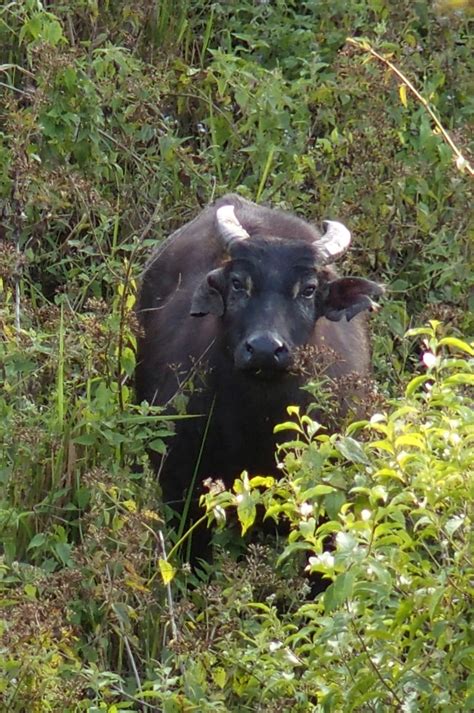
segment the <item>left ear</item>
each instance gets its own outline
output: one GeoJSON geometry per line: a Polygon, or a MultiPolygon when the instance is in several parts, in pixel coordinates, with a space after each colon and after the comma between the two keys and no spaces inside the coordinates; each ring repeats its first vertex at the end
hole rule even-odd
{"type": "Polygon", "coordinates": [[[370,298],[375,297],[379,297],[384,294],[384,288],[380,285],[376,283],[362,278],[352,277],[347,277],[330,281],[326,287],[325,296],[323,303],[323,314],[329,321],[338,321],[345,316],[347,321],[349,321],[360,312],[367,310],[371,311],[377,307],[376,303],[370,298]]]}
{"type": "Polygon", "coordinates": [[[194,293],[192,300],[190,312],[190,316],[204,316],[208,314],[212,314],[218,316],[222,316],[225,311],[224,293],[225,283],[224,271],[221,267],[210,272],[197,288],[194,293]]]}

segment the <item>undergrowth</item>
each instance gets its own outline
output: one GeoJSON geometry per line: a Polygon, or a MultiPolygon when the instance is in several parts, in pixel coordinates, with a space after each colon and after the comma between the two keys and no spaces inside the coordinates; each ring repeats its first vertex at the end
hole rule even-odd
{"type": "Polygon", "coordinates": [[[0,701],[8,711],[184,710],[457,711],[473,707],[469,578],[472,574],[472,391],[472,272],[468,126],[473,113],[469,66],[472,51],[469,3],[304,2],[125,1],[110,3],[25,0],[0,7],[0,515],[2,611],[0,701]],[[352,425],[346,433],[328,437],[302,414],[292,413],[296,441],[281,452],[282,482],[245,480],[208,507],[221,519],[227,505],[236,508],[245,530],[258,503],[292,526],[288,542],[253,546],[238,563],[225,553],[198,578],[175,558],[161,508],[159,488],[145,458],[146,448],[165,449],[174,427],[160,409],[135,405],[133,389],[137,327],[133,311],[139,275],[152,246],[227,190],[297,212],[313,222],[335,217],[350,226],[355,238],[343,272],[372,276],[389,286],[383,309],[372,321],[375,373],[382,406],[368,423],[352,425]],[[425,109],[388,66],[362,48],[374,48],[414,83],[466,159],[459,162],[425,109]],[[312,601],[302,569],[307,566],[327,579],[328,589],[312,601]],[[429,324],[417,340],[405,335],[410,326],[429,324]]]}

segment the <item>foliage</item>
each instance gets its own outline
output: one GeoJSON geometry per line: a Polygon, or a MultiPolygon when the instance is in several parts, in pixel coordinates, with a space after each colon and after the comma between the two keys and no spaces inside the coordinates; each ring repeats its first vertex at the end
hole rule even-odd
{"type": "Polygon", "coordinates": [[[473,328],[469,226],[470,185],[421,104],[402,91],[393,73],[345,42],[347,36],[361,36],[412,80],[468,159],[467,127],[473,112],[470,79],[469,3],[352,2],[221,2],[122,0],[118,2],[4,2],[0,12],[0,497],[2,624],[0,701],[9,711],[139,710],[147,701],[149,710],[339,710],[376,710],[429,708],[455,710],[471,705],[468,691],[468,522],[472,500],[465,472],[472,451],[463,354],[473,328]],[[389,284],[388,300],[373,322],[377,382],[384,399],[408,395],[380,417],[341,436],[325,437],[302,415],[294,423],[296,443],[280,456],[287,472],[280,484],[242,478],[238,493],[219,495],[224,504],[236,501],[241,522],[249,526],[258,501],[279,519],[284,510],[292,529],[286,549],[254,547],[242,562],[222,560],[208,567],[209,583],[200,583],[177,562],[164,530],[158,489],[144,455],[147,447],[162,450],[174,427],[158,409],[133,403],[136,327],[133,311],[138,274],[152,246],[227,189],[295,211],[314,221],[333,216],[348,222],[356,237],[344,271],[371,275],[389,284]],[[437,362],[408,388],[420,351],[404,334],[408,326],[436,318],[447,324],[444,338],[436,324],[426,336],[437,362]],[[308,603],[295,555],[304,551],[331,584],[324,595],[308,603]],[[316,479],[312,496],[303,498],[305,484],[316,479]],[[327,516],[326,524],[313,522],[319,513],[327,516]]]}
{"type": "MultiPolygon", "coordinates": [[[[253,522],[258,505],[263,506],[267,517],[288,520],[291,534],[280,556],[280,563],[304,551],[308,557],[307,571],[320,574],[331,583],[323,594],[270,624],[275,609],[263,607],[261,616],[266,622],[246,644],[247,651],[261,648],[261,629],[267,629],[266,651],[281,650],[282,657],[273,659],[272,667],[286,680],[282,685],[296,710],[304,693],[304,706],[314,702],[316,711],[348,710],[468,710],[474,702],[472,659],[472,608],[473,430],[474,347],[458,339],[437,336],[441,325],[433,321],[429,327],[411,330],[410,335],[424,335],[426,372],[413,378],[406,386],[404,398],[395,400],[387,412],[373,414],[370,421],[353,423],[344,435],[323,435],[318,424],[291,408],[295,440],[281,447],[280,455],[286,476],[275,483],[269,478],[236,481],[234,491],[208,497],[208,508],[235,508],[243,531],[253,522]]],[[[266,686],[256,694],[256,704],[281,694],[273,688],[271,671],[263,673],[266,686]]]]}

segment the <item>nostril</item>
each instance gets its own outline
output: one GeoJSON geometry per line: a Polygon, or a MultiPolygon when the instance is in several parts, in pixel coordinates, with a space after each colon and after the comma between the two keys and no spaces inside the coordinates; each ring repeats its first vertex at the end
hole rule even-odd
{"type": "Polygon", "coordinates": [[[277,360],[281,358],[286,356],[288,351],[286,346],[284,345],[280,345],[280,346],[276,348],[274,354],[277,360]]]}
{"type": "Polygon", "coordinates": [[[271,332],[259,332],[249,336],[241,342],[236,351],[236,365],[243,369],[264,370],[286,370],[289,364],[290,356],[289,346],[277,335],[271,332]]]}

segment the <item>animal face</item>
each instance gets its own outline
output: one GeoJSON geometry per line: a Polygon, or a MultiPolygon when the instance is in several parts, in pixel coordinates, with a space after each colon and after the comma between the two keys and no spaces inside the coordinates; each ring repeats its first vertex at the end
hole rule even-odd
{"type": "Polygon", "coordinates": [[[229,260],[221,267],[210,272],[194,294],[191,314],[198,317],[211,313],[221,318],[227,347],[232,356],[236,368],[263,377],[276,377],[289,371],[295,349],[310,341],[317,319],[324,316],[337,322],[344,316],[349,320],[361,310],[371,308],[370,294],[380,294],[381,288],[374,283],[358,278],[346,278],[331,280],[331,272],[318,264],[317,253],[313,245],[303,242],[275,239],[255,238],[248,240],[237,240],[232,243],[229,260]]]}

